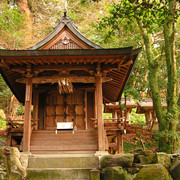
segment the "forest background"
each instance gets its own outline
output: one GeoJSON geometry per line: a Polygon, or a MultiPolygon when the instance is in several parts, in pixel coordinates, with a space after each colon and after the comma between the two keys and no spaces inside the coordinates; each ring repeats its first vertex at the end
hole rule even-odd
{"type": "MultiPolygon", "coordinates": [[[[163,21],[158,20],[159,24],[154,19],[155,16],[163,20],[163,17],[158,14],[153,15],[151,12],[152,9],[164,12],[169,10],[170,4],[164,2],[167,1],[152,1],[152,6],[147,6],[150,1],[138,1],[98,0],[35,0],[0,0],[0,49],[26,49],[43,39],[52,31],[55,26],[55,22],[63,16],[64,8],[66,8],[68,16],[75,21],[76,25],[81,33],[94,42],[105,48],[115,48],[133,46],[133,48],[142,47],[142,51],[134,68],[125,90],[126,96],[133,97],[135,101],[145,98],[154,98],[149,76],[150,68],[148,61],[147,47],[143,38],[141,29],[139,28],[139,24],[133,20],[134,16],[133,8],[132,4],[136,2],[136,6],[138,6],[138,16],[142,18],[144,24],[143,28],[148,30],[147,34],[149,35],[151,50],[151,52],[156,63],[156,80],[158,80],[158,94],[163,101],[167,101],[166,98],[168,95],[168,74],[166,48],[164,33],[164,28],[163,21]],[[121,12],[122,7],[131,13],[123,15],[118,12],[121,12]],[[161,5],[153,4],[153,2],[161,2],[161,5]]],[[[180,18],[178,18],[179,3],[175,1],[171,1],[176,3],[174,19],[175,30],[173,43],[174,49],[175,65],[175,85],[176,83],[175,89],[176,93],[175,98],[175,113],[177,117],[179,114],[178,104],[180,103],[179,93],[180,83],[180,49],[180,18]]],[[[10,115],[12,110],[11,101],[12,94],[3,80],[0,76],[0,108],[4,111],[6,115],[10,115]]],[[[171,139],[175,137],[173,141],[177,142],[178,136],[178,131],[170,129],[171,120],[177,124],[178,120],[177,118],[168,116],[168,112],[163,112],[163,123],[167,128],[163,128],[159,138],[164,138],[164,134],[169,134],[167,138],[166,143],[171,139]]],[[[174,149],[174,144],[168,144],[173,148],[163,146],[162,151],[169,151],[166,149],[172,149],[168,152],[172,152],[174,149]]],[[[137,121],[142,117],[137,117],[135,114],[137,121]]],[[[0,115],[3,119],[3,115],[0,115]]]]}

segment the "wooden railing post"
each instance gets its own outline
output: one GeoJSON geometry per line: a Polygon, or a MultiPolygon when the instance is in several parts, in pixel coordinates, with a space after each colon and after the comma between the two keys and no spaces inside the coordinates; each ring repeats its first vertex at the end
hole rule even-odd
{"type": "Polygon", "coordinates": [[[31,128],[31,112],[32,96],[32,79],[31,77],[27,77],[26,85],[25,100],[25,108],[24,119],[24,123],[23,140],[23,151],[26,152],[30,152],[30,144],[31,128]]]}
{"type": "Polygon", "coordinates": [[[98,150],[101,151],[105,151],[105,147],[104,130],[103,114],[102,105],[103,101],[102,90],[102,77],[101,75],[97,75],[96,78],[96,89],[97,111],[97,117],[98,133],[98,150]]]}

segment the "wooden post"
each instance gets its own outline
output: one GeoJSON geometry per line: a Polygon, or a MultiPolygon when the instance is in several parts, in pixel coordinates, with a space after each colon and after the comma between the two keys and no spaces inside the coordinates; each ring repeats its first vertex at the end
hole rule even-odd
{"type": "Polygon", "coordinates": [[[130,109],[127,109],[126,112],[126,121],[128,125],[130,121],[130,109]]]}
{"type": "Polygon", "coordinates": [[[32,79],[31,77],[27,77],[26,85],[25,102],[25,108],[24,119],[24,123],[23,140],[23,152],[30,152],[30,144],[31,128],[31,112],[32,96],[32,79]]]}
{"type": "Polygon", "coordinates": [[[38,113],[39,99],[39,94],[38,90],[35,90],[33,100],[34,107],[33,110],[33,120],[36,124],[34,128],[36,129],[34,130],[38,130],[38,113]]]}
{"type": "Polygon", "coordinates": [[[85,93],[84,96],[84,106],[85,118],[84,117],[85,125],[85,130],[87,130],[87,91],[83,92],[85,93]]]}
{"type": "Polygon", "coordinates": [[[97,91],[95,89],[94,94],[94,118],[97,119],[97,91]]]}
{"type": "Polygon", "coordinates": [[[151,115],[151,111],[149,110],[148,109],[145,113],[146,125],[149,126],[150,125],[151,115]]]}
{"type": "Polygon", "coordinates": [[[121,153],[123,153],[123,133],[122,135],[120,131],[118,131],[117,134],[117,146],[119,155],[121,153]]]}
{"type": "Polygon", "coordinates": [[[96,78],[96,91],[97,95],[96,93],[97,103],[97,119],[98,123],[97,121],[98,129],[98,150],[101,151],[105,151],[105,147],[104,134],[104,129],[103,114],[102,105],[103,101],[102,92],[102,77],[101,75],[97,75],[96,78]]]}

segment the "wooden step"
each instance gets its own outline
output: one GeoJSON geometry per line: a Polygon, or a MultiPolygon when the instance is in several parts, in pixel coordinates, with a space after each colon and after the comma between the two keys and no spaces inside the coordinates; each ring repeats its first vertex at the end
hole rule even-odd
{"type": "MultiPolygon", "coordinates": [[[[75,129],[74,134],[89,134],[96,133],[97,135],[97,130],[76,130],[75,129]]],[[[35,130],[37,131],[33,130],[33,133],[36,134],[55,134],[55,130],[35,130]]],[[[63,134],[72,134],[72,131],[58,131],[58,133],[63,134]]]]}
{"type": "Polygon", "coordinates": [[[41,154],[40,155],[44,154],[48,155],[49,154],[69,154],[67,155],[72,154],[80,154],[78,153],[83,154],[95,154],[97,150],[91,150],[93,151],[85,150],[83,151],[79,150],[77,151],[78,150],[74,151],[70,150],[72,151],[64,150],[66,151],[51,150],[31,150],[32,155],[33,154],[37,154],[35,155],[39,154],[37,155],[41,154]]]}
{"type": "Polygon", "coordinates": [[[77,130],[73,135],[71,131],[61,131],[56,134],[55,135],[55,131],[46,130],[44,131],[33,131],[31,137],[31,144],[30,146],[31,152],[36,152],[41,151],[45,152],[46,151],[96,151],[98,148],[98,142],[97,131],[95,130],[77,130]]]}

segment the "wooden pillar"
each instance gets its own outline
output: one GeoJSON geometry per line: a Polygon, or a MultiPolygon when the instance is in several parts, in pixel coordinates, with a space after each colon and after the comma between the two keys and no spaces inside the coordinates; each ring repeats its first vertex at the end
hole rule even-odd
{"type": "Polygon", "coordinates": [[[85,130],[87,130],[87,91],[83,92],[85,93],[84,96],[84,107],[85,117],[84,119],[85,123],[84,121],[85,125],[85,130]]]}
{"type": "Polygon", "coordinates": [[[151,111],[149,110],[148,109],[145,113],[146,125],[149,126],[151,118],[151,111]]]}
{"type": "Polygon", "coordinates": [[[103,76],[100,75],[96,76],[96,89],[97,111],[97,119],[98,123],[97,121],[98,129],[98,150],[101,151],[105,151],[105,146],[104,133],[104,129],[103,114],[102,105],[103,101],[102,90],[102,77],[103,76]]]}
{"type": "Polygon", "coordinates": [[[128,125],[130,121],[130,109],[127,109],[126,112],[126,121],[128,125]]]}
{"type": "Polygon", "coordinates": [[[34,128],[36,129],[34,130],[38,130],[38,122],[39,118],[38,120],[38,114],[39,100],[39,94],[38,90],[35,89],[34,93],[33,96],[34,94],[33,101],[34,106],[33,111],[33,121],[35,124],[34,128]]]}
{"type": "Polygon", "coordinates": [[[30,144],[31,128],[31,112],[32,96],[32,78],[30,77],[28,77],[26,81],[26,85],[25,102],[25,108],[24,119],[24,123],[23,140],[23,152],[30,152],[30,144]]]}
{"type": "Polygon", "coordinates": [[[121,153],[123,153],[123,133],[122,135],[120,131],[118,131],[117,134],[117,146],[119,155],[121,153]]]}

